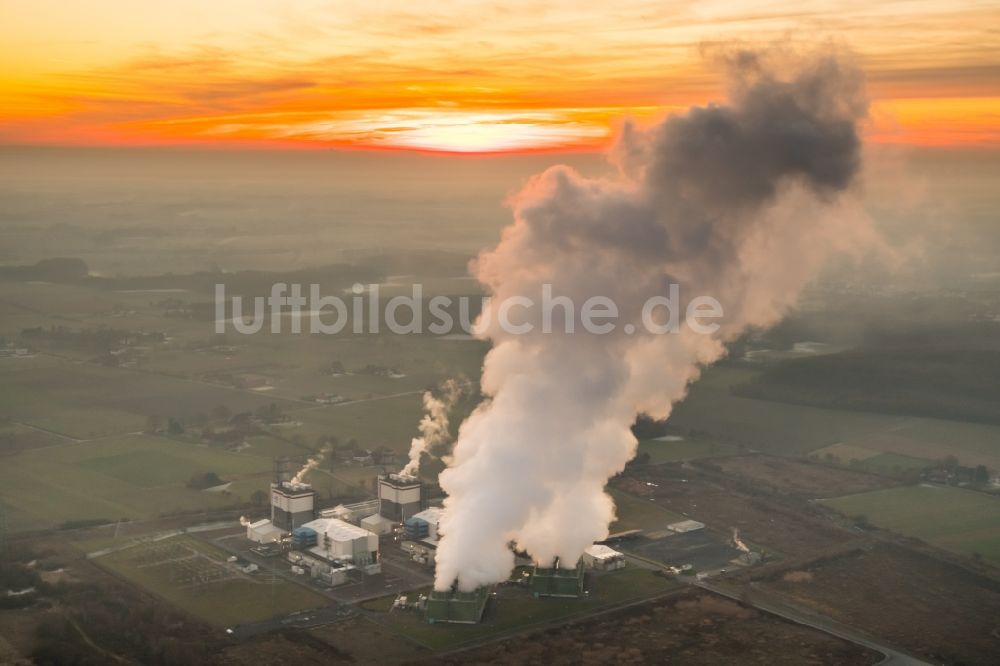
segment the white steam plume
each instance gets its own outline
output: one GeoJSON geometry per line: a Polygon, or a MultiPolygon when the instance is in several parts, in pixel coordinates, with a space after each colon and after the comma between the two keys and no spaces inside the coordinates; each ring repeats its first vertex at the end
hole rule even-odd
{"type": "Polygon", "coordinates": [[[423,404],[425,413],[422,418],[419,425],[420,436],[412,439],[409,454],[409,460],[407,464],[401,471],[401,475],[415,476],[419,469],[422,454],[436,446],[447,442],[450,436],[449,425],[449,414],[462,391],[461,385],[452,378],[442,383],[439,397],[429,390],[423,394],[423,404]]]}
{"type": "Polygon", "coordinates": [[[589,544],[606,537],[616,510],[604,486],[635,454],[636,441],[629,429],[638,412],[665,419],[704,366],[722,357],[727,343],[749,328],[776,324],[833,251],[859,251],[879,241],[850,192],[860,165],[861,145],[858,126],[867,109],[860,73],[843,54],[827,51],[798,58],[794,66],[781,66],[773,53],[743,51],[729,58],[732,77],[728,103],[692,108],[643,132],[627,126],[611,157],[620,170],[614,179],[589,179],[562,165],[534,177],[512,200],[515,219],[496,248],[479,256],[475,274],[494,296],[483,316],[483,335],[494,342],[483,367],[482,392],[489,398],[462,424],[450,463],[439,479],[447,496],[436,558],[436,589],[447,590],[455,581],[463,591],[505,579],[513,565],[512,540],[540,563],[562,562],[571,567],[589,544]],[[545,283],[580,307],[591,295],[609,296],[620,311],[614,331],[605,335],[542,333],[540,308],[516,310],[521,319],[536,325],[533,333],[514,335],[498,326],[498,309],[508,298],[528,296],[536,302],[545,283]],[[681,314],[694,296],[717,298],[726,313],[714,335],[699,334],[683,323],[677,333],[655,335],[645,331],[640,314],[649,297],[667,295],[671,284],[680,285],[681,314]]]}
{"type": "Polygon", "coordinates": [[[331,445],[326,445],[314,455],[309,457],[303,467],[291,478],[290,483],[295,484],[303,483],[306,474],[317,467],[331,449],[331,445]]]}

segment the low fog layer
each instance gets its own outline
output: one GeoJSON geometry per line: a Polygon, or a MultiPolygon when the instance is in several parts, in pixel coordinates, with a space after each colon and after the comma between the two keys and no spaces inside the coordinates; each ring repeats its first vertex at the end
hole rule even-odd
{"type": "MultiPolygon", "coordinates": [[[[555,164],[566,164],[589,176],[611,173],[602,156],[585,154],[478,156],[350,152],[211,151],[124,149],[75,149],[0,147],[0,265],[29,263],[56,256],[83,258],[94,273],[105,275],[141,275],[210,270],[288,270],[354,260],[356,251],[376,252],[429,249],[454,252],[469,258],[495,243],[511,215],[503,202],[533,174],[555,164]]],[[[994,185],[1000,175],[1000,159],[992,153],[868,146],[864,202],[878,224],[896,239],[920,238],[923,255],[904,284],[924,287],[1000,270],[1000,235],[994,222],[1000,199],[994,185]]]]}

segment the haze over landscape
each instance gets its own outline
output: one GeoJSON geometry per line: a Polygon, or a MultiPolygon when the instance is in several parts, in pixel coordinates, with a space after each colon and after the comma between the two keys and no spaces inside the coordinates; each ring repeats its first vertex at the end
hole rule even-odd
{"type": "Polygon", "coordinates": [[[0,3],[0,574],[0,664],[531,663],[996,664],[1000,648],[1000,196],[1000,9],[992,2],[614,3],[450,1],[440,3],[276,1],[71,2],[0,3]],[[596,334],[585,322],[595,297],[614,305],[611,328],[596,334]],[[554,292],[561,306],[538,310],[554,292]]]}

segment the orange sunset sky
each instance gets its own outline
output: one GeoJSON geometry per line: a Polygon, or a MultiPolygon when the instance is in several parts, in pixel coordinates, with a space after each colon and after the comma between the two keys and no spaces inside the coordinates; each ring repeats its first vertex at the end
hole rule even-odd
{"type": "Polygon", "coordinates": [[[864,67],[874,104],[867,133],[874,142],[1000,149],[1000,3],[957,0],[894,1],[656,2],[624,0],[604,3],[507,0],[417,2],[413,1],[279,2],[259,0],[90,0],[0,1],[0,143],[8,144],[359,147],[455,151],[495,151],[590,148],[606,145],[623,116],[645,120],[721,97],[723,82],[711,54],[716,44],[781,40],[803,43],[831,40],[853,48],[864,67]]]}

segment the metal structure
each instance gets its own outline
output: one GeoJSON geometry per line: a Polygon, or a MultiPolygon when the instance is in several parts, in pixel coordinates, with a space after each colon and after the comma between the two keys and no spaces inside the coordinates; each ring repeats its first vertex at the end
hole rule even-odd
{"type": "Polygon", "coordinates": [[[443,623],[476,624],[481,621],[491,594],[491,588],[484,586],[470,592],[463,592],[455,590],[443,591],[432,591],[426,602],[426,618],[429,623],[443,623]]]}
{"type": "Polygon", "coordinates": [[[273,477],[272,482],[275,484],[281,484],[282,482],[289,481],[293,478],[294,473],[292,469],[292,464],[291,459],[287,456],[281,456],[273,460],[273,477]]]}
{"type": "Polygon", "coordinates": [[[582,559],[574,568],[567,569],[559,567],[559,560],[555,559],[552,567],[543,567],[535,566],[529,584],[529,588],[534,597],[552,597],[575,598],[583,596],[585,575],[582,559]]]}

